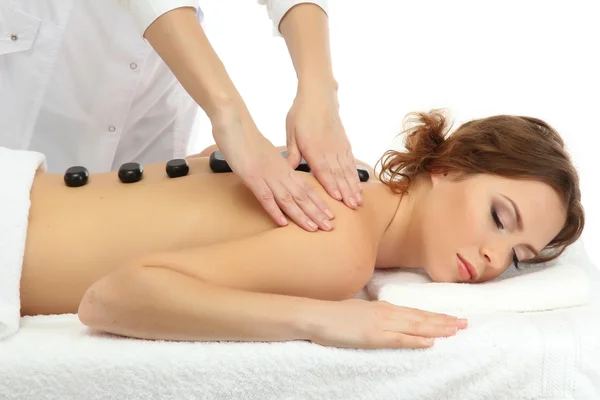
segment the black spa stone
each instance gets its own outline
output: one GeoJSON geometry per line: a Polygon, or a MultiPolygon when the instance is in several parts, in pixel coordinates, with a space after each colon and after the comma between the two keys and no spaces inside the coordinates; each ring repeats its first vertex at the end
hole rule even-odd
{"type": "Polygon", "coordinates": [[[67,169],[64,175],[64,181],[67,187],[80,187],[85,185],[88,181],[89,175],[89,171],[85,167],[81,166],[74,166],[67,169]]]}
{"type": "Polygon", "coordinates": [[[189,172],[189,165],[186,159],[174,159],[167,162],[166,167],[166,173],[170,178],[174,178],[186,176],[189,172]]]}
{"type": "Polygon", "coordinates": [[[124,164],[119,168],[118,175],[119,179],[124,183],[133,183],[137,182],[141,180],[143,175],[143,168],[140,163],[130,162],[124,164]]]}

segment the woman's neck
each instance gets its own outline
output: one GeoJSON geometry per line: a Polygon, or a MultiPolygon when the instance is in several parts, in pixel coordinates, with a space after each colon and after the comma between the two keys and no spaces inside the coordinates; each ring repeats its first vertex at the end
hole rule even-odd
{"type": "Polygon", "coordinates": [[[419,204],[422,204],[423,196],[428,188],[428,180],[424,178],[413,179],[409,193],[405,195],[395,195],[397,200],[395,212],[392,215],[379,243],[376,265],[377,268],[392,268],[396,267],[413,268],[421,268],[421,259],[420,254],[422,254],[421,244],[420,215],[420,209],[419,204]]]}

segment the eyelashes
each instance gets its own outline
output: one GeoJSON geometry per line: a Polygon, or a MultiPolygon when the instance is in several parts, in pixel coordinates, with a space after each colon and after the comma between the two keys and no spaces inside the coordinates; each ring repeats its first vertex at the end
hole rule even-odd
{"type": "Polygon", "coordinates": [[[496,211],[495,208],[492,207],[491,212],[492,217],[496,225],[499,229],[504,229],[504,227],[500,220],[496,211]]]}
{"type": "MultiPolygon", "coordinates": [[[[492,207],[491,212],[492,218],[498,229],[504,229],[504,227],[498,216],[497,212],[494,207],[492,207]]],[[[513,248],[513,262],[516,268],[519,269],[519,264],[518,266],[519,261],[515,251],[513,248]]]]}

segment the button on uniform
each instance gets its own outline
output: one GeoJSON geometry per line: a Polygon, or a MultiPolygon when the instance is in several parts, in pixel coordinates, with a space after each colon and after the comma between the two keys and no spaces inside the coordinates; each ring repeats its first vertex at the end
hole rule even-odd
{"type": "Polygon", "coordinates": [[[113,126],[109,126],[108,130],[111,132],[115,132],[116,128],[113,126]]]}
{"type": "Polygon", "coordinates": [[[130,66],[131,69],[134,70],[138,68],[136,67],[138,67],[136,63],[131,63],[130,66]]]}

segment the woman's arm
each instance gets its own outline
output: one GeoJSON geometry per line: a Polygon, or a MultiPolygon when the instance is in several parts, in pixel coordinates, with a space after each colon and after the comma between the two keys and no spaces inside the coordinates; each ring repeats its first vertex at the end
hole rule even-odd
{"type": "Polygon", "coordinates": [[[210,340],[271,341],[309,339],[324,314],[324,310],[331,301],[350,298],[364,286],[372,274],[375,255],[375,244],[364,239],[375,236],[361,227],[358,215],[348,210],[338,222],[338,229],[331,232],[308,233],[294,225],[270,231],[240,240],[203,247],[150,255],[129,265],[102,279],[90,287],[80,304],[79,315],[82,322],[90,327],[121,335],[151,339],[180,340],[210,340]]]}

